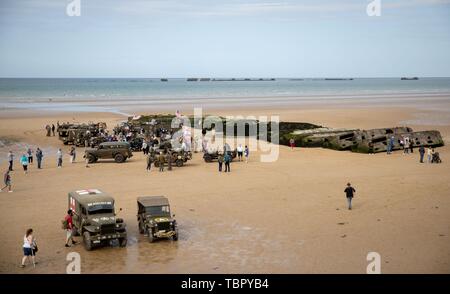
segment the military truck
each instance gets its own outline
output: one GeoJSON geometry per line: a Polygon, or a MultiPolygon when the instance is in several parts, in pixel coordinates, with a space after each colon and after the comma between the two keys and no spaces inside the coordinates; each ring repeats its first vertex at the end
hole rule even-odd
{"type": "Polygon", "coordinates": [[[129,142],[104,142],[99,144],[99,146],[95,148],[86,148],[84,158],[87,158],[89,163],[94,163],[101,159],[114,159],[118,163],[122,163],[128,158],[133,156],[131,148],[129,142]]]}
{"type": "Polygon", "coordinates": [[[74,235],[82,235],[85,248],[89,251],[96,247],[106,245],[112,240],[118,240],[120,246],[125,247],[127,243],[126,225],[121,218],[116,218],[113,198],[107,194],[97,189],[89,189],[85,190],[79,190],[73,191],[68,194],[68,206],[73,212],[73,217],[74,235]]]}
{"type": "Polygon", "coordinates": [[[168,199],[163,196],[144,196],[137,198],[138,210],[137,218],[139,231],[142,234],[147,234],[147,238],[150,243],[160,238],[172,238],[172,240],[177,241],[178,239],[178,229],[176,220],[174,219],[175,215],[171,215],[170,207],[168,199]]]}

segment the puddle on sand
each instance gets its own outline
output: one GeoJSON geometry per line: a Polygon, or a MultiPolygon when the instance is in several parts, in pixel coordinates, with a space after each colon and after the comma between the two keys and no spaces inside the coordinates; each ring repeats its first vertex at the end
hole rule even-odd
{"type": "Polygon", "coordinates": [[[137,229],[129,228],[128,244],[126,248],[110,247],[87,252],[80,247],[80,252],[82,259],[82,271],[86,273],[179,273],[260,272],[272,272],[289,271],[295,263],[292,254],[292,250],[300,250],[301,246],[296,240],[293,244],[281,233],[273,233],[257,228],[253,228],[239,223],[213,222],[209,223],[196,220],[180,220],[179,235],[179,241],[165,240],[159,240],[153,243],[147,242],[146,236],[138,234],[137,229]]]}

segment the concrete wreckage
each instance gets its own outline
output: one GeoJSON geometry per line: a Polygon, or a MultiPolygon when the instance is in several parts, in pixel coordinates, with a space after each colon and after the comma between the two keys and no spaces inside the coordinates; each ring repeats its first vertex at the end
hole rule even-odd
{"type": "Polygon", "coordinates": [[[402,143],[408,137],[413,148],[414,147],[426,146],[435,147],[443,146],[444,142],[439,131],[435,130],[414,132],[410,127],[396,127],[392,128],[385,128],[364,130],[354,129],[338,129],[320,128],[309,130],[296,130],[280,137],[280,144],[289,145],[290,139],[294,139],[296,147],[320,147],[338,150],[349,150],[353,152],[366,153],[371,153],[386,152],[389,140],[393,139],[393,143],[392,150],[399,150],[403,149],[402,143]]]}

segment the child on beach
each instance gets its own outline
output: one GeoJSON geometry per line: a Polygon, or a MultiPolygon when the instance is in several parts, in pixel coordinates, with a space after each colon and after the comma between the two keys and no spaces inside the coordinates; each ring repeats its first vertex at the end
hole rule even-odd
{"type": "Polygon", "coordinates": [[[292,137],[289,141],[291,149],[292,151],[295,146],[295,141],[292,137]]]}
{"type": "Polygon", "coordinates": [[[4,175],[4,182],[5,186],[4,187],[0,189],[0,193],[1,192],[7,187],[8,187],[8,192],[13,192],[11,188],[12,183],[11,179],[10,170],[7,170],[4,175]]]}

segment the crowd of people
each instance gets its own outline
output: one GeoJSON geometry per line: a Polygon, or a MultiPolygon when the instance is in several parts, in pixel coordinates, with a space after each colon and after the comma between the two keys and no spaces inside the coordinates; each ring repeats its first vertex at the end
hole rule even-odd
{"type": "MultiPolygon", "coordinates": [[[[434,150],[436,149],[430,146],[429,145],[426,149],[424,145],[420,145],[418,150],[419,152],[419,162],[424,163],[425,152],[427,155],[427,163],[440,163],[441,161],[439,153],[434,150]]],[[[399,141],[401,149],[405,155],[414,153],[414,144],[412,140],[407,136],[403,136],[399,141]]],[[[392,154],[394,147],[395,142],[395,138],[396,137],[392,136],[387,139],[387,154],[392,154]]]]}

